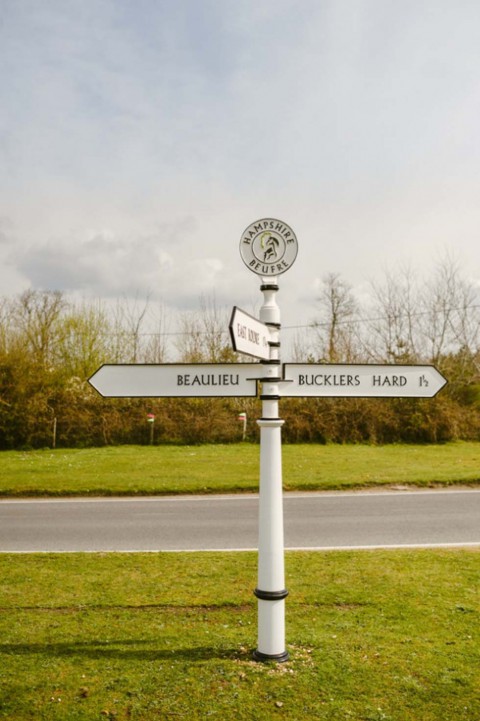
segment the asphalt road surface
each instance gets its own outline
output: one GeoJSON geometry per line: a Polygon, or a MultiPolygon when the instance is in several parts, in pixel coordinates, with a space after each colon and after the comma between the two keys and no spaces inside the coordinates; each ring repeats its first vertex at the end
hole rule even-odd
{"type": "MultiPolygon", "coordinates": [[[[258,545],[258,497],[253,495],[118,499],[0,500],[0,552],[142,551],[219,550],[257,549],[258,545]]],[[[463,546],[480,545],[480,489],[466,490],[404,491],[387,492],[284,494],[285,548],[303,548],[308,549],[445,546],[463,546]]]]}

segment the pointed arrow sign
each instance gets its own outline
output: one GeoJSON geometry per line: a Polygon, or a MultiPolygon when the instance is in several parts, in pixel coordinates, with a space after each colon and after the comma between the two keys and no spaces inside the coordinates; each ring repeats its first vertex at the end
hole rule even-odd
{"type": "Polygon", "coordinates": [[[89,383],[104,397],[224,397],[228,396],[239,397],[254,397],[257,393],[257,378],[262,377],[262,368],[260,364],[246,363],[244,364],[171,364],[153,365],[132,364],[104,365],[91,376],[89,383]]]}
{"type": "Polygon", "coordinates": [[[284,381],[290,381],[280,388],[281,397],[303,397],[307,396],[330,397],[434,397],[448,382],[434,366],[376,365],[288,364],[284,365],[284,381]]]}
{"type": "Polygon", "coordinates": [[[270,331],[267,325],[235,306],[233,310],[229,326],[233,349],[238,352],[243,353],[261,359],[268,360],[270,357],[270,331]]]}

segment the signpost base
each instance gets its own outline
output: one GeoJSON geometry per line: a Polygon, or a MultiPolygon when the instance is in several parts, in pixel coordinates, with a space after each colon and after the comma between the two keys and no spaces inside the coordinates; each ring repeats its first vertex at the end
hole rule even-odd
{"type": "Polygon", "coordinates": [[[264,663],[272,662],[275,663],[281,663],[285,662],[289,660],[289,654],[285,651],[284,653],[276,655],[271,655],[260,653],[258,650],[253,653],[253,657],[256,661],[264,663]]]}
{"type": "Polygon", "coordinates": [[[289,655],[285,648],[285,598],[288,593],[287,591],[281,592],[279,594],[271,593],[272,598],[265,598],[263,594],[257,590],[254,592],[258,599],[258,646],[253,655],[254,659],[261,662],[284,662],[289,660],[289,655]],[[277,595],[282,598],[275,599],[277,595]]]}

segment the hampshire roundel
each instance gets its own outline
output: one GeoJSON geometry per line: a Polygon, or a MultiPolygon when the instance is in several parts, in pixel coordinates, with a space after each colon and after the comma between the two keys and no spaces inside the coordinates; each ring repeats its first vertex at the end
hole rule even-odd
{"type": "Polygon", "coordinates": [[[289,269],[295,260],[298,252],[298,244],[296,236],[292,229],[285,223],[279,220],[271,218],[266,218],[256,221],[247,227],[242,236],[240,243],[240,254],[245,264],[255,273],[261,276],[275,276],[283,273],[289,269]]]}

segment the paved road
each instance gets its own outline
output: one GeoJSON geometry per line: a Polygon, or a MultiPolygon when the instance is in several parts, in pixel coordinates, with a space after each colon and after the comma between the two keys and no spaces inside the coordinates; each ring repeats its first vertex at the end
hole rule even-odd
{"type": "MultiPolygon", "coordinates": [[[[220,549],[257,549],[258,497],[253,495],[120,499],[36,500],[0,501],[0,552],[67,551],[136,551],[220,549]]],[[[480,490],[438,491],[286,494],[284,503],[285,521],[285,544],[287,548],[345,548],[452,545],[480,545],[480,490]]]]}

